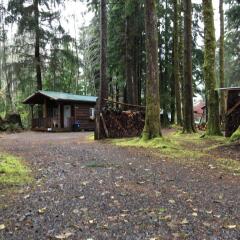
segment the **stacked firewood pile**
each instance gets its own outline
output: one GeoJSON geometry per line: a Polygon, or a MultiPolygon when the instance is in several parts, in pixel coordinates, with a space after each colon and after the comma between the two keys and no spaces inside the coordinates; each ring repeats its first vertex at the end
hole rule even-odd
{"type": "Polygon", "coordinates": [[[108,136],[111,138],[115,138],[130,137],[140,136],[141,133],[144,127],[144,120],[145,116],[144,111],[136,111],[130,110],[126,111],[122,111],[118,109],[110,109],[112,110],[107,109],[109,110],[104,110],[102,113],[105,124],[106,127],[108,132],[108,136]]]}

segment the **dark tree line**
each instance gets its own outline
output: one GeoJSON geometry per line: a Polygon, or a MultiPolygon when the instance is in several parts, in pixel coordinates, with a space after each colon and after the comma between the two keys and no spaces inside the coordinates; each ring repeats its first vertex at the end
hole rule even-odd
{"type": "Polygon", "coordinates": [[[219,6],[220,26],[214,26],[212,0],[203,0],[201,4],[192,4],[190,0],[166,0],[162,1],[126,0],[86,1],[90,11],[94,12],[94,16],[89,25],[78,29],[75,25],[75,38],[66,33],[61,24],[61,13],[58,7],[68,3],[62,0],[51,1],[43,0],[22,1],[10,0],[7,6],[1,3],[1,26],[0,37],[1,49],[0,53],[1,67],[1,111],[25,111],[20,103],[23,98],[32,93],[33,90],[41,89],[70,92],[92,95],[99,94],[101,105],[104,105],[104,98],[136,105],[147,105],[146,126],[145,131],[149,138],[161,135],[160,126],[160,121],[157,115],[161,112],[162,127],[176,123],[182,126],[185,133],[196,132],[193,116],[193,97],[199,94],[206,100],[208,113],[208,134],[213,135],[220,133],[218,108],[220,99],[221,112],[223,116],[223,96],[217,96],[215,89],[220,86],[238,85],[236,78],[239,71],[239,52],[236,47],[239,40],[239,1],[229,1],[225,13],[222,0],[219,6]],[[13,24],[17,25],[18,31],[14,38],[9,40],[10,28],[13,24]],[[216,41],[213,28],[220,28],[221,32],[220,40],[216,41]],[[150,125],[155,126],[157,130],[150,130],[150,125]],[[204,41],[204,47],[199,46],[200,41],[204,41]],[[201,28],[202,20],[204,24],[204,33],[201,28]],[[219,53],[215,59],[216,46],[219,53]],[[218,70],[216,76],[216,66],[218,70]],[[149,20],[151,24],[147,25],[149,20]]]}

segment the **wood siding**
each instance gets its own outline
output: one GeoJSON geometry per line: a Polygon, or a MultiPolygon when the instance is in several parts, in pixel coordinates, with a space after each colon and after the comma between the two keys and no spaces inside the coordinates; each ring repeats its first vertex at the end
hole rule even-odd
{"type": "Polygon", "coordinates": [[[80,123],[80,128],[86,130],[94,130],[95,128],[95,121],[91,119],[90,118],[90,108],[94,108],[95,104],[96,103],[82,103],[80,104],[75,104],[75,114],[74,119],[75,117],[75,122],[79,121],[80,123]]]}

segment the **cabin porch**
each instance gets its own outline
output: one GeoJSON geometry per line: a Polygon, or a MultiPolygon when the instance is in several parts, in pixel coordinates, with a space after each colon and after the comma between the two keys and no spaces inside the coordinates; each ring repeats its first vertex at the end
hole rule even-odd
{"type": "Polygon", "coordinates": [[[39,131],[52,131],[56,132],[69,131],[90,130],[94,130],[95,126],[94,115],[94,107],[96,103],[96,97],[88,96],[83,96],[65,93],[44,91],[38,91],[26,99],[23,103],[25,104],[29,104],[31,108],[32,124],[32,130],[39,131]]]}

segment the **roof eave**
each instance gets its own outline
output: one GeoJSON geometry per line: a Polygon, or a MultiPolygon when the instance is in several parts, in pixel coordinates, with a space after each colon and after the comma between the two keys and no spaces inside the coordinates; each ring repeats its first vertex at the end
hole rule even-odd
{"type": "Polygon", "coordinates": [[[39,94],[44,96],[52,100],[53,100],[57,101],[58,100],[45,94],[40,90],[38,91],[37,91],[25,99],[22,103],[25,104],[31,104],[26,102],[35,96],[35,95],[39,94]]]}

